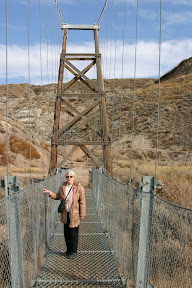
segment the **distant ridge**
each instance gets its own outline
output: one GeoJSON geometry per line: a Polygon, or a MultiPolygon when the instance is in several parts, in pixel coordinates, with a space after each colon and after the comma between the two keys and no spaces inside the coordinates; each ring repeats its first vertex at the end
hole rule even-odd
{"type": "MultiPolygon", "coordinates": [[[[161,81],[165,81],[170,79],[173,78],[184,75],[191,74],[192,72],[192,57],[189,58],[182,61],[175,67],[171,70],[165,74],[160,78],[161,81]]],[[[159,80],[156,80],[155,83],[158,83],[159,80]]]]}

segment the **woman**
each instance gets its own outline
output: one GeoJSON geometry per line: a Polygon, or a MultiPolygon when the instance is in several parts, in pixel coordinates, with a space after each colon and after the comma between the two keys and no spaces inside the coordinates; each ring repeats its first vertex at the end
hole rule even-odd
{"type": "Polygon", "coordinates": [[[48,193],[50,198],[63,201],[66,197],[64,210],[61,214],[61,220],[64,224],[64,235],[67,248],[67,251],[64,253],[67,258],[72,259],[77,256],[78,236],[79,226],[80,222],[86,215],[86,201],[85,197],[84,188],[80,183],[74,183],[75,178],[75,174],[73,170],[69,169],[66,174],[66,181],[59,187],[59,191],[56,194],[46,189],[43,190],[43,193],[48,193]]]}

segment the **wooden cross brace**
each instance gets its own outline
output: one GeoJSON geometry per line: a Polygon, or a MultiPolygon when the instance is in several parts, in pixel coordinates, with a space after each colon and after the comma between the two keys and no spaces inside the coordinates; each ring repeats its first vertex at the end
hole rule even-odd
{"type": "Polygon", "coordinates": [[[79,80],[80,80],[94,92],[101,92],[97,85],[91,80],[86,76],[85,77],[85,73],[89,71],[96,63],[96,59],[92,62],[85,68],[81,71],[73,65],[70,61],[65,58],[63,59],[64,63],[64,67],[74,75],[75,77],[64,86],[64,88],[63,92],[66,92],[73,84],[79,80]]]}

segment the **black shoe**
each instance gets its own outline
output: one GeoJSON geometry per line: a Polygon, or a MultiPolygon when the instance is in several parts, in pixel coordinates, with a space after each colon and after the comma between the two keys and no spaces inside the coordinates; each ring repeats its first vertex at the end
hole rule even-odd
{"type": "Polygon", "coordinates": [[[74,259],[77,255],[77,253],[72,253],[68,255],[69,260],[70,259],[74,259]]]}
{"type": "Polygon", "coordinates": [[[64,251],[64,256],[68,258],[68,257],[70,254],[69,250],[68,252],[67,250],[65,253],[64,251]]]}

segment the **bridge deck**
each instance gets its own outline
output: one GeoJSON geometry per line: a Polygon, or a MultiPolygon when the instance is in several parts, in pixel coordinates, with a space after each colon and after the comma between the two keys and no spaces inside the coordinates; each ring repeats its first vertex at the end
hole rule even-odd
{"type": "Polygon", "coordinates": [[[108,243],[107,238],[94,206],[93,193],[91,189],[86,189],[87,215],[80,225],[79,233],[78,256],[74,259],[68,259],[63,256],[63,252],[66,252],[66,247],[63,234],[63,224],[59,223],[55,232],[50,250],[47,255],[45,263],[40,276],[33,287],[123,287],[113,256],[111,249],[108,243]]]}

